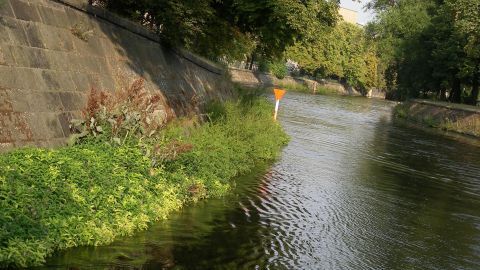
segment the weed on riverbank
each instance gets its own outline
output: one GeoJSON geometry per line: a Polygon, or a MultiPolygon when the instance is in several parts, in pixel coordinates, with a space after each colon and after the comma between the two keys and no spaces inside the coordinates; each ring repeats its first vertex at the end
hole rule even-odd
{"type": "Polygon", "coordinates": [[[130,134],[118,127],[117,132],[107,131],[90,121],[91,130],[72,146],[53,150],[41,149],[20,149],[0,156],[0,266],[29,266],[42,264],[47,256],[58,250],[83,245],[102,245],[110,243],[118,236],[130,235],[138,230],[144,229],[152,222],[167,218],[170,213],[191,202],[210,197],[222,196],[230,190],[232,177],[250,171],[258,162],[274,159],[288,139],[280,126],[272,121],[272,105],[264,99],[254,97],[241,101],[210,105],[209,121],[202,123],[194,118],[174,121],[151,136],[139,136],[119,142],[111,136],[130,134]]]}

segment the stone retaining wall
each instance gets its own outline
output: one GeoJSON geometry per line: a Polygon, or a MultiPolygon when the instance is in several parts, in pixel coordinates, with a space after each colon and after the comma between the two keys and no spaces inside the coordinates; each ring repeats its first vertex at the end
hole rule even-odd
{"type": "Polygon", "coordinates": [[[142,27],[104,10],[86,5],[87,0],[4,0],[0,10],[0,151],[28,145],[44,146],[48,147],[62,145],[70,134],[69,122],[72,118],[79,117],[86,104],[88,93],[92,87],[113,91],[140,77],[144,77],[147,90],[162,93],[165,115],[176,117],[199,112],[202,103],[209,99],[223,99],[229,96],[232,88],[228,73],[222,68],[184,50],[167,48],[161,44],[159,38],[142,27]]]}
{"type": "Polygon", "coordinates": [[[399,105],[395,110],[395,114],[410,121],[429,126],[473,136],[480,137],[480,108],[473,106],[443,102],[436,102],[425,100],[412,100],[399,105]]]}

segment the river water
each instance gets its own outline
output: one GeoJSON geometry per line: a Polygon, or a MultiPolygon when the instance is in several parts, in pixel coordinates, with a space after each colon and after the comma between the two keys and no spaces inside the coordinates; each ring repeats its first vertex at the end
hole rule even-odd
{"type": "Polygon", "coordinates": [[[208,200],[185,208],[167,221],[156,224],[146,231],[117,241],[109,246],[76,248],[57,254],[48,261],[46,268],[97,269],[348,269],[480,269],[480,145],[473,140],[413,128],[401,123],[391,123],[391,111],[394,104],[385,101],[288,93],[281,103],[279,119],[292,139],[277,162],[269,168],[260,168],[254,173],[237,179],[237,188],[226,198],[208,200]]]}

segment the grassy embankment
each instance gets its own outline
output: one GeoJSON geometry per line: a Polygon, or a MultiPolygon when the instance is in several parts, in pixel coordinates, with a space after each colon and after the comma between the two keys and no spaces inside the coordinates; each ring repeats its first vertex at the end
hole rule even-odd
{"type": "Polygon", "coordinates": [[[444,130],[472,136],[476,137],[480,137],[480,108],[462,104],[455,104],[443,102],[439,102],[419,100],[415,100],[413,101],[407,101],[396,106],[393,113],[396,118],[405,120],[417,124],[428,127],[436,128],[444,130]]]}
{"type": "Polygon", "coordinates": [[[339,93],[335,90],[331,88],[324,87],[319,84],[317,86],[315,93],[309,87],[304,84],[298,83],[281,83],[276,86],[278,88],[285,89],[290,91],[308,93],[312,94],[325,95],[339,95],[339,93]]]}
{"type": "Polygon", "coordinates": [[[151,113],[157,98],[151,96],[147,97],[134,89],[139,97],[133,97],[129,94],[109,100],[104,94],[96,95],[100,101],[89,102],[85,120],[76,123],[80,133],[71,146],[55,149],[19,149],[0,156],[0,266],[30,266],[42,264],[54,251],[82,245],[103,245],[112,242],[116,237],[130,235],[136,231],[144,229],[151,223],[163,219],[186,204],[205,198],[222,196],[232,188],[231,180],[234,176],[248,172],[260,162],[275,159],[288,138],[280,126],[272,121],[272,105],[260,98],[250,98],[224,104],[215,103],[208,106],[208,121],[202,123],[194,119],[178,120],[166,125],[153,125],[148,113],[138,114],[140,107],[151,113]],[[137,109],[127,108],[123,105],[133,106],[137,109]]]}

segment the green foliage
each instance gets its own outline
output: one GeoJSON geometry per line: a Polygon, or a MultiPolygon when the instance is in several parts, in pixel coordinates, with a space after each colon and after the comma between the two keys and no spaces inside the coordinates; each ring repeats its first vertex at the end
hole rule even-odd
{"type": "Polygon", "coordinates": [[[285,61],[281,60],[261,60],[259,66],[259,71],[263,72],[267,72],[271,73],[279,79],[282,79],[286,77],[288,73],[287,67],[286,66],[285,61]]]}
{"type": "Polygon", "coordinates": [[[25,266],[40,265],[53,251],[83,245],[101,245],[110,243],[117,237],[131,234],[138,230],[144,229],[152,222],[167,218],[169,214],[187,203],[210,197],[224,195],[231,187],[230,178],[253,169],[258,162],[274,159],[282,146],[288,139],[279,125],[272,121],[272,105],[263,99],[255,99],[250,102],[228,102],[221,108],[220,104],[210,107],[211,121],[201,125],[186,125],[187,120],[171,124],[159,134],[148,140],[139,140],[135,136],[120,145],[108,143],[108,140],[98,140],[90,133],[87,137],[91,140],[83,140],[73,146],[53,150],[37,149],[20,149],[0,156],[0,266],[25,266]]]}
{"type": "Polygon", "coordinates": [[[371,44],[365,37],[363,29],[350,23],[344,22],[340,23],[330,31],[325,31],[320,33],[311,39],[302,42],[298,42],[287,50],[287,57],[297,62],[305,72],[315,77],[326,78],[337,78],[345,82],[350,85],[363,90],[374,86],[378,86],[377,69],[378,63],[374,44],[371,44]]]}
{"type": "Polygon", "coordinates": [[[270,63],[269,68],[270,72],[274,75],[279,79],[282,79],[286,77],[287,75],[287,68],[284,61],[275,61],[270,63]]]}
{"type": "Polygon", "coordinates": [[[144,25],[157,32],[170,44],[183,46],[211,59],[224,57],[228,60],[233,59],[243,60],[244,56],[252,54],[254,51],[261,55],[271,57],[278,57],[282,55],[286,46],[292,45],[295,40],[304,39],[319,29],[335,24],[337,16],[338,2],[326,0],[307,0],[303,1],[289,0],[270,0],[266,1],[248,0],[227,0],[223,1],[213,0],[190,0],[186,1],[172,0],[160,0],[156,1],[148,0],[97,0],[95,3],[124,16],[140,22],[144,25]]]}
{"type": "Polygon", "coordinates": [[[441,100],[445,100],[448,92],[450,101],[475,103],[478,96],[480,73],[480,36],[477,31],[480,26],[480,0],[454,0],[442,1],[428,0],[424,1],[406,0],[400,0],[391,2],[376,0],[369,5],[377,12],[377,20],[367,27],[367,32],[376,43],[381,60],[380,66],[385,77],[388,92],[390,96],[400,99],[434,96],[441,100]],[[467,98],[464,94],[462,89],[466,89],[470,94],[467,98]]]}

